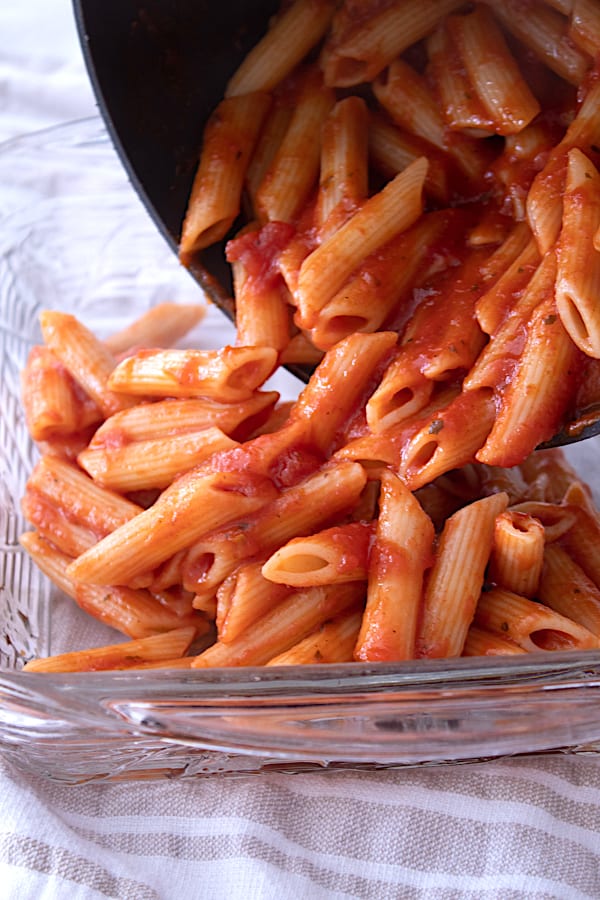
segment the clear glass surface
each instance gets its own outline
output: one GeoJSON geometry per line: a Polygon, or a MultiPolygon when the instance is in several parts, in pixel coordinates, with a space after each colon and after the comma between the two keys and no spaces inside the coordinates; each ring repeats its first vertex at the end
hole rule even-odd
{"type": "MultiPolygon", "coordinates": [[[[20,498],[37,454],[26,434],[19,396],[19,373],[31,345],[40,339],[37,318],[43,307],[74,312],[101,336],[123,326],[149,305],[165,300],[198,302],[199,288],[179,265],[130,186],[99,120],[86,120],[0,145],[0,720],[0,750],[22,767],[67,783],[106,779],[174,777],[315,769],[442,764],[514,754],[557,752],[597,753],[600,748],[600,652],[538,653],[525,657],[446,660],[403,664],[100,673],[51,676],[19,672],[22,662],[34,655],[102,644],[117,639],[115,633],[90,619],[48,584],[18,546],[18,536],[26,527],[19,510],[20,498]]],[[[197,346],[220,346],[232,337],[231,326],[215,308],[188,341],[197,346]]],[[[595,477],[599,445],[597,440],[568,451],[584,477],[595,477]]],[[[283,373],[275,384],[286,398],[294,396],[299,384],[283,373]]]]}

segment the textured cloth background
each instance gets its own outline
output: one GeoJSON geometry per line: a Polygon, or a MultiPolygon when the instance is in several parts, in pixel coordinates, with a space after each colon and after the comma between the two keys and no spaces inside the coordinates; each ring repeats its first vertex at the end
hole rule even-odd
{"type": "MultiPolygon", "coordinates": [[[[284,775],[178,782],[61,787],[20,773],[0,763],[0,900],[29,900],[118,898],[122,900],[189,900],[204,898],[236,900],[306,898],[399,898],[513,900],[600,898],[600,761],[593,758],[554,757],[391,772],[284,775]]],[[[0,5],[0,140],[90,114],[96,110],[80,54],[68,0],[3,1],[0,5]]],[[[597,461],[598,442],[575,453],[590,463],[597,461]]]]}

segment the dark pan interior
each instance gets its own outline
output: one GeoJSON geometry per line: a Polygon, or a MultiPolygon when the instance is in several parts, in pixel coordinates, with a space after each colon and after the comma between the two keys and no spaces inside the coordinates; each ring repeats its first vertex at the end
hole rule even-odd
{"type": "MultiPolygon", "coordinates": [[[[74,10],[84,55],[101,114],[132,183],[167,241],[176,252],[180,230],[197,164],[204,123],[222,97],[226,83],[252,45],[258,40],[277,4],[272,0],[235,0],[225,3],[212,0],[74,0],[74,10]]],[[[201,253],[190,270],[216,303],[232,318],[230,271],[223,258],[223,242],[201,253]]]]}

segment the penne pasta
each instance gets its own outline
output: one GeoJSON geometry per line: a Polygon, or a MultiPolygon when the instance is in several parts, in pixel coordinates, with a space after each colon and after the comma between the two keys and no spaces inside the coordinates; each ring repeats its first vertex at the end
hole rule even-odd
{"type": "Polygon", "coordinates": [[[346,87],[372,80],[407,48],[423,38],[434,29],[439,20],[461,4],[460,0],[406,0],[402,3],[394,3],[378,11],[376,2],[373,10],[366,9],[360,17],[349,11],[343,11],[345,19],[323,51],[322,60],[326,83],[338,87],[346,87]]]}
{"type": "MultiPolygon", "coordinates": [[[[240,635],[273,609],[292,592],[292,586],[273,583],[264,577],[262,570],[264,559],[259,559],[240,565],[222,582],[216,593],[216,624],[219,640],[226,643],[236,640],[240,635]]],[[[198,594],[194,601],[196,608],[200,608],[198,594]]]]}
{"type": "Polygon", "coordinates": [[[111,352],[116,355],[129,351],[133,348],[162,346],[169,347],[174,345],[191,331],[205,317],[206,307],[202,305],[162,302],[152,307],[132,323],[120,331],[107,337],[104,342],[111,352]]]}
{"type": "Polygon", "coordinates": [[[102,419],[102,413],[94,402],[83,394],[70,374],[48,347],[35,346],[31,351],[21,377],[21,392],[28,431],[35,442],[42,442],[61,435],[70,435],[89,425],[95,424],[102,419]]]}
{"type": "Polygon", "coordinates": [[[124,393],[118,395],[109,387],[109,380],[116,364],[115,358],[106,346],[96,338],[94,334],[72,315],[55,311],[47,310],[40,314],[40,323],[45,344],[56,356],[74,379],[102,412],[106,416],[132,405],[136,400],[124,393]]]}
{"type": "Polygon", "coordinates": [[[104,448],[124,446],[131,442],[155,440],[163,437],[201,431],[213,426],[229,435],[248,434],[255,424],[270,415],[279,398],[279,393],[275,391],[255,391],[249,398],[238,403],[223,403],[202,398],[168,399],[149,403],[141,402],[106,419],[96,431],[89,442],[89,448],[104,448]]]}
{"type": "Polygon", "coordinates": [[[230,97],[222,101],[212,115],[205,129],[199,165],[192,187],[188,206],[183,225],[180,247],[180,258],[184,264],[189,262],[194,252],[208,246],[226,235],[240,211],[242,193],[246,171],[262,123],[269,109],[270,96],[263,92],[255,92],[241,97],[230,97]]]}
{"type": "Polygon", "coordinates": [[[600,307],[598,303],[600,292],[600,252],[594,248],[594,237],[600,225],[600,173],[587,157],[576,147],[568,152],[566,183],[562,201],[563,205],[562,224],[557,250],[558,267],[556,285],[556,306],[562,322],[573,342],[586,354],[595,358],[600,358],[600,307]],[[581,214],[582,206],[586,210],[585,215],[581,214]]]}
{"type": "Polygon", "coordinates": [[[290,73],[294,68],[321,39],[328,27],[336,6],[332,0],[295,0],[287,9],[273,21],[263,37],[246,56],[240,66],[230,79],[226,89],[226,97],[242,96],[255,91],[270,91],[290,73]]]}
{"type": "Polygon", "coordinates": [[[213,427],[194,432],[155,439],[130,442],[121,447],[87,448],[78,455],[78,464],[100,485],[122,493],[152,489],[163,490],[177,477],[198,465],[214,453],[231,449],[240,445],[222,432],[219,428],[213,427]]]}
{"type": "Polygon", "coordinates": [[[598,638],[588,630],[573,620],[546,606],[502,589],[497,588],[483,593],[478,602],[474,620],[476,626],[490,630],[512,640],[528,652],[543,651],[557,651],[571,649],[590,649],[598,646],[598,638]]]}
{"type": "Polygon", "coordinates": [[[498,493],[465,506],[447,520],[437,547],[434,563],[428,578],[417,638],[417,656],[430,658],[461,655],[468,632],[473,620],[484,582],[484,574],[492,547],[496,517],[506,509],[508,498],[505,493],[498,493]]]}
{"type": "Polygon", "coordinates": [[[268,581],[297,587],[302,587],[342,583],[352,581],[366,580],[368,571],[370,545],[373,528],[369,522],[352,522],[344,525],[337,525],[306,537],[294,538],[278,549],[262,566],[262,574],[268,581]]]}
{"type": "Polygon", "coordinates": [[[109,645],[80,651],[73,651],[49,657],[32,660],[25,664],[24,670],[39,673],[48,673],[86,671],[100,671],[131,668],[140,663],[163,661],[173,657],[183,656],[190,646],[195,635],[194,628],[182,628],[174,631],[130,641],[125,643],[109,645]]]}
{"type": "Polygon", "coordinates": [[[324,122],[321,137],[320,179],[316,212],[321,239],[339,227],[368,196],[368,144],[367,140],[368,124],[368,115],[366,103],[362,98],[351,96],[337,102],[324,122]]]}
{"type": "Polygon", "coordinates": [[[567,615],[596,635],[600,637],[600,587],[589,578],[584,571],[572,558],[565,548],[557,543],[546,545],[544,556],[544,565],[539,590],[539,598],[547,605],[563,615],[567,615]]]}
{"type": "Polygon", "coordinates": [[[198,635],[205,633],[209,627],[202,615],[190,606],[188,610],[183,612],[162,602],[146,590],[133,590],[119,586],[79,585],[69,577],[66,570],[72,559],[39,534],[35,532],[27,532],[20,537],[20,542],[45,575],[65,594],[72,598],[78,606],[94,618],[134,639],[143,638],[181,627],[192,627],[198,635]]]}
{"type": "Polygon", "coordinates": [[[305,665],[331,663],[340,663],[351,662],[353,658],[353,651],[361,621],[361,610],[342,613],[328,621],[292,647],[269,660],[265,665],[272,666],[305,665]]]}
{"type": "Polygon", "coordinates": [[[320,147],[320,136],[322,127],[335,101],[335,94],[323,85],[320,71],[313,67],[305,73],[288,127],[256,192],[255,202],[259,220],[293,223],[302,211],[319,177],[320,147]]]}
{"type": "Polygon", "coordinates": [[[135,577],[151,570],[210,531],[258,508],[274,495],[274,487],[265,477],[226,472],[215,473],[192,470],[171,484],[153,505],[125,523],[79,557],[70,565],[68,574],[73,580],[95,584],[130,584],[135,577]]]}
{"type": "Polygon", "coordinates": [[[590,58],[573,44],[569,37],[567,20],[545,4],[524,5],[514,0],[487,0],[491,5],[495,15],[503,26],[520,41],[529,48],[553,71],[568,82],[577,85],[581,83],[591,63],[590,58]]]}
{"type": "Polygon", "coordinates": [[[276,366],[277,351],[270,347],[228,347],[217,350],[185,350],[181,349],[161,350],[141,350],[119,363],[110,376],[109,383],[113,391],[122,391],[142,396],[151,395],[159,397],[188,397],[201,396],[215,399],[221,402],[238,402],[248,399],[254,390],[261,386],[276,366]]]}
{"type": "Polygon", "coordinates": [[[537,518],[510,508],[498,516],[495,521],[493,546],[488,567],[488,579],[495,584],[516,594],[531,598],[535,596],[538,588],[544,559],[545,533],[543,525],[537,518]]]}
{"type": "Polygon", "coordinates": [[[195,658],[193,666],[202,668],[211,667],[261,665],[294,646],[298,641],[309,635],[323,624],[344,611],[360,603],[365,587],[360,583],[354,583],[310,588],[294,592],[281,602],[253,628],[245,631],[237,639],[226,644],[218,641],[195,658]]]}
{"type": "Polygon", "coordinates": [[[425,574],[433,559],[434,526],[411,492],[404,486],[398,477],[386,471],[382,475],[378,518],[369,563],[367,602],[354,652],[355,659],[365,661],[395,661],[415,658],[416,653],[415,642],[425,574]]]}
{"type": "Polygon", "coordinates": [[[556,312],[555,301],[551,299],[540,304],[534,312],[523,351],[515,371],[508,385],[499,398],[499,408],[492,428],[485,443],[475,456],[478,460],[487,464],[509,466],[519,463],[534,450],[539,443],[552,437],[560,426],[578,369],[579,352],[569,338],[556,312]],[[510,433],[511,441],[506,441],[510,433]]]}
{"type": "Polygon", "coordinates": [[[345,513],[353,507],[366,484],[366,476],[360,465],[352,462],[336,462],[325,466],[298,483],[284,490],[254,516],[246,515],[241,523],[233,523],[225,529],[213,529],[194,544],[183,567],[183,584],[186,589],[193,591],[215,588],[243,562],[251,560],[259,553],[267,554],[293,538],[308,534],[326,525],[330,519],[345,513]]]}

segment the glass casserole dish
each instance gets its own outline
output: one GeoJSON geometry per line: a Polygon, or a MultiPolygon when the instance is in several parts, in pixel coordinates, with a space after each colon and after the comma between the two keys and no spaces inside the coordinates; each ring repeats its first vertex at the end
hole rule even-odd
{"type": "MultiPolygon", "coordinates": [[[[421,661],[390,665],[351,664],[322,666],[38,675],[19,672],[23,661],[37,655],[112,642],[115,634],[92,620],[51,587],[20,548],[17,539],[25,527],[18,505],[36,453],[27,436],[20,401],[19,373],[31,345],[39,340],[37,318],[41,309],[54,308],[78,314],[101,335],[126,323],[150,305],[166,299],[197,302],[198,289],[159,236],[128,183],[100,120],[90,119],[9,142],[0,149],[0,206],[2,218],[0,264],[0,350],[1,354],[0,501],[2,589],[0,744],[3,753],[18,765],[60,781],[229,774],[343,767],[382,767],[456,762],[514,754],[548,752],[597,752],[600,739],[600,651],[538,653],[517,657],[421,661]]],[[[192,339],[204,346],[221,346],[231,326],[220,312],[212,309],[192,339]]],[[[593,486],[599,439],[568,449],[569,459],[593,486]]],[[[281,376],[276,388],[291,399],[297,390],[295,378],[281,376]]]]}

